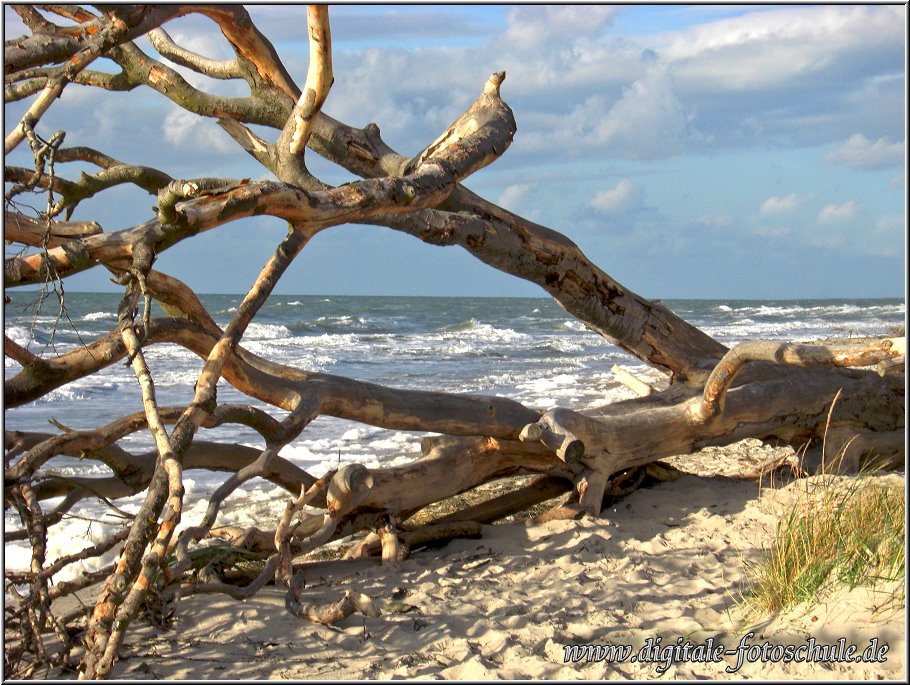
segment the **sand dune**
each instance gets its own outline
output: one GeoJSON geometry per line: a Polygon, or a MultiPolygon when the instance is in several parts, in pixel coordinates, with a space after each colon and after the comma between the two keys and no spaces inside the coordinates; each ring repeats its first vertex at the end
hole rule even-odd
{"type": "Polygon", "coordinates": [[[295,619],[284,608],[284,592],[270,587],[243,603],[219,596],[192,596],[181,601],[175,622],[167,629],[137,624],[130,633],[114,678],[240,679],[648,679],[751,678],[774,679],[905,679],[905,607],[882,606],[891,587],[840,592],[820,604],[749,623],[737,603],[744,579],[744,564],[758,561],[762,545],[768,545],[780,514],[794,497],[794,486],[760,490],[757,482],[720,477],[706,478],[685,475],[678,480],[635,492],[598,518],[530,526],[515,524],[484,526],[482,539],[458,540],[441,549],[416,551],[409,560],[384,568],[374,561],[317,562],[307,565],[303,602],[332,602],[349,590],[368,594],[384,609],[380,617],[351,616],[332,628],[295,619]],[[762,644],[800,646],[837,644],[840,637],[861,655],[873,639],[889,648],[882,663],[744,663],[733,672],[739,653],[707,660],[708,646],[734,648],[751,631],[742,656],[756,656],[762,644]],[[658,662],[611,661],[592,652],[592,660],[564,663],[567,645],[629,645],[636,656],[651,644],[665,650],[650,654],[658,662]],[[670,662],[666,647],[691,642],[690,660],[670,662]]]}

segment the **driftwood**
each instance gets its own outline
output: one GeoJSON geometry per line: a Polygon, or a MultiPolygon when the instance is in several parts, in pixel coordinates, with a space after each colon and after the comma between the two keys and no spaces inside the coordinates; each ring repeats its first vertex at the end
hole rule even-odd
{"type": "Polygon", "coordinates": [[[403,558],[409,548],[454,535],[475,535],[486,524],[562,494],[563,498],[538,520],[600,514],[605,496],[636,486],[645,468],[659,459],[751,437],[804,449],[821,444],[849,470],[871,459],[903,463],[905,339],[856,340],[797,346],[756,340],[730,350],[659,303],[635,294],[597,267],[566,236],[497,207],[463,187],[461,181],[500,157],[511,143],[517,123],[500,93],[506,74],[493,73],[466,111],[414,157],[403,156],[385,144],[375,123],[355,129],[319,111],[334,79],[328,9],[309,7],[310,67],[302,90],[241,5],[14,7],[32,34],[5,43],[5,102],[35,96],[27,114],[6,132],[5,151],[29,145],[35,168],[6,166],[5,238],[28,249],[5,261],[5,288],[56,283],[83,270],[104,267],[124,286],[118,324],[110,333],[62,355],[34,354],[5,336],[4,353],[23,368],[4,379],[5,406],[18,407],[117,362],[131,364],[143,396],[143,412],[88,431],[5,432],[5,506],[20,516],[21,528],[5,531],[5,541],[28,540],[34,550],[28,571],[7,572],[7,580],[25,588],[4,623],[21,637],[5,654],[8,675],[28,675],[36,664],[77,668],[84,679],[108,677],[129,626],[151,595],[221,592],[242,600],[272,581],[288,585],[287,610],[302,618],[332,624],[356,611],[375,615],[370,598],[352,595],[324,604],[303,605],[294,560],[330,541],[355,533],[368,533],[350,556],[380,555],[387,564],[403,558]],[[289,265],[318,232],[351,222],[387,227],[433,245],[458,245],[494,268],[538,284],[591,330],[667,376],[670,386],[660,392],[617,368],[613,371],[640,396],[585,415],[562,407],[541,413],[506,398],[448,394],[387,387],[274,363],[243,348],[243,334],[289,265]],[[190,113],[211,119],[278,180],[182,179],[84,147],[62,147],[63,134],[40,137],[41,119],[67,85],[127,92],[144,85],[190,113]],[[217,325],[190,287],[154,268],[156,256],[205,231],[260,213],[283,218],[289,229],[224,330],[217,325]],[[320,414],[388,428],[439,433],[424,443],[422,457],[407,465],[370,471],[355,464],[317,479],[278,456],[320,414]],[[63,515],[85,497],[107,502],[144,492],[141,509],[106,541],[56,560],[46,559],[45,549],[63,515]],[[163,343],[179,344],[204,360],[191,403],[184,407],[159,407],[144,349],[163,343]],[[273,483],[290,502],[273,530],[238,530],[218,524],[221,504],[239,485],[257,475],[273,483]],[[80,202],[126,182],[157,196],[157,206],[144,223],[120,230],[68,220],[80,202]],[[214,60],[181,47],[162,28],[170,19],[197,12],[215,23],[234,51],[234,59],[214,60]],[[407,518],[435,503],[496,479],[517,474],[538,474],[535,481],[519,490],[409,528],[407,518]],[[183,474],[193,468],[231,474],[211,497],[202,524],[181,530],[183,474]],[[264,555],[254,577],[240,586],[219,577],[215,563],[196,563],[219,538],[264,555]],[[45,478],[45,467],[61,454],[99,461],[113,472],[108,477],[45,478]],[[226,422],[244,423],[260,433],[261,448],[205,442],[196,433],[226,422]],[[118,548],[116,564],[79,581],[49,586],[52,574],[71,564],[118,548]],[[245,81],[249,97],[211,95],[189,84],[175,65],[212,78],[245,81]],[[331,188],[310,173],[304,159],[312,152],[340,165],[361,180],[331,188]],[[281,421],[262,410],[218,402],[213,388],[221,377],[241,392],[288,413],[281,421]],[[93,587],[96,600],[91,611],[60,616],[54,600],[93,587]],[[47,211],[28,217],[13,200],[25,190],[47,193],[47,211]],[[129,434],[146,429],[155,437],[155,452],[133,454],[118,443],[129,434]],[[147,33],[161,59],[144,54],[132,39],[147,33]],[[118,66],[116,74],[88,68],[100,56],[118,66]],[[95,174],[67,174],[70,162],[99,168],[95,174]],[[150,315],[153,298],[171,315],[158,320],[150,315]],[[277,131],[273,143],[250,126],[277,131]],[[64,498],[52,510],[41,505],[52,497],[64,498]]]}

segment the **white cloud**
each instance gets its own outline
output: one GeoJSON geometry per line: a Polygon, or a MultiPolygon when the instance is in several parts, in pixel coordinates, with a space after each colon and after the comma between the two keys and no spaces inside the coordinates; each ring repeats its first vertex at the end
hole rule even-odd
{"type": "Polygon", "coordinates": [[[833,234],[827,234],[825,235],[812,237],[808,242],[810,246],[826,250],[836,250],[846,245],[846,241],[845,236],[833,234]]]}
{"type": "MultiPolygon", "coordinates": [[[[883,113],[865,130],[857,123],[876,111],[890,112],[897,93],[903,103],[903,79],[882,81],[870,96],[859,99],[857,93],[874,80],[902,68],[888,63],[896,49],[903,55],[903,36],[897,24],[905,9],[884,7],[792,7],[744,11],[740,17],[695,25],[664,36],[618,35],[612,24],[615,13],[639,10],[594,6],[525,6],[505,8],[505,24],[496,38],[469,47],[414,45],[405,42],[393,47],[345,49],[342,42],[336,54],[336,81],[325,112],[357,127],[375,120],[394,147],[409,154],[436,136],[475,96],[491,71],[503,69],[509,74],[502,95],[515,110],[519,128],[512,154],[534,154],[557,149],[571,155],[592,150],[632,159],[660,159],[710,144],[735,145],[774,135],[777,143],[824,145],[862,129],[877,136],[889,134],[891,117],[883,113]]],[[[306,60],[295,55],[287,60],[293,74],[305,74],[306,60]]],[[[387,41],[385,32],[374,38],[387,41]]]]}
{"type": "Polygon", "coordinates": [[[619,143],[628,149],[640,149],[654,153],[661,152],[665,153],[678,148],[686,133],[687,116],[673,89],[672,83],[665,70],[654,67],[643,77],[624,90],[622,98],[609,112],[607,117],[597,125],[595,131],[596,139],[604,144],[619,143]]]}
{"type": "Polygon", "coordinates": [[[891,142],[885,137],[880,138],[873,142],[863,134],[857,133],[842,143],[828,154],[824,160],[830,163],[843,164],[851,167],[876,169],[900,165],[905,161],[905,142],[891,142]]]}
{"type": "Polygon", "coordinates": [[[874,240],[865,240],[861,248],[868,254],[889,258],[893,258],[905,253],[906,246],[907,224],[905,214],[887,214],[879,217],[876,221],[874,227],[874,240]]]}
{"type": "Polygon", "coordinates": [[[714,229],[724,229],[730,227],[733,223],[734,217],[730,214],[720,214],[718,215],[704,215],[698,218],[698,221],[705,226],[714,229]]]}
{"type": "Polygon", "coordinates": [[[640,204],[640,192],[633,183],[626,179],[622,179],[615,187],[598,192],[591,200],[590,205],[598,212],[604,214],[613,214],[630,209],[640,204]]]}
{"type": "Polygon", "coordinates": [[[884,215],[877,219],[875,225],[875,232],[879,234],[892,234],[903,237],[906,234],[907,224],[905,217],[897,215],[884,215]]]}
{"type": "Polygon", "coordinates": [[[524,150],[546,150],[559,146],[571,152],[590,154],[593,149],[600,148],[613,155],[636,159],[663,158],[680,152],[688,142],[705,138],[689,124],[691,117],[675,94],[672,81],[664,68],[655,66],[622,90],[621,96],[614,102],[604,95],[591,95],[565,115],[550,115],[544,123],[522,137],[521,142],[524,150]]]}
{"type": "Polygon", "coordinates": [[[760,228],[755,231],[756,235],[766,239],[775,240],[781,240],[787,238],[791,233],[790,228],[779,226],[777,227],[764,227],[760,228]]]}
{"type": "Polygon", "coordinates": [[[534,186],[530,183],[521,183],[508,186],[500,195],[497,201],[497,204],[509,210],[514,212],[518,211],[519,206],[529,190],[534,186]]]}
{"type": "Polygon", "coordinates": [[[210,119],[204,118],[180,108],[174,105],[162,124],[162,130],[165,140],[182,149],[208,153],[236,153],[238,148],[224,132],[210,119]]]}
{"type": "Polygon", "coordinates": [[[858,204],[854,201],[849,201],[841,205],[831,204],[824,207],[818,215],[818,222],[824,224],[847,221],[855,217],[858,211],[858,204]]]}
{"type": "Polygon", "coordinates": [[[825,6],[806,8],[792,8],[750,13],[734,18],[711,22],[688,29],[671,38],[670,44],[663,53],[664,59],[673,64],[675,74],[696,89],[717,90],[759,89],[790,81],[795,77],[822,72],[857,55],[869,56],[886,45],[904,45],[905,9],[896,7],[825,6]]]}
{"type": "Polygon", "coordinates": [[[614,6],[569,6],[525,5],[511,9],[507,15],[508,25],[502,39],[505,44],[527,51],[538,49],[543,44],[554,40],[564,45],[567,37],[575,37],[600,33],[603,28],[611,23],[618,9],[614,6]]]}
{"type": "Polygon", "coordinates": [[[231,59],[235,56],[228,43],[214,25],[208,26],[209,32],[199,31],[200,26],[188,31],[173,28],[177,24],[172,24],[165,27],[175,44],[210,59],[222,60],[231,59]]]}
{"type": "Polygon", "coordinates": [[[761,214],[765,215],[782,214],[791,212],[797,208],[800,200],[795,192],[783,197],[770,197],[762,203],[760,210],[761,214]]]}
{"type": "Polygon", "coordinates": [[[635,42],[612,36],[609,27],[620,8],[613,6],[564,6],[527,5],[508,9],[506,16],[507,24],[504,30],[481,50],[468,51],[448,66],[464,70],[464,65],[498,65],[509,73],[508,93],[519,96],[537,97],[545,109],[563,109],[580,99],[580,93],[603,92],[616,93],[624,85],[640,77],[650,60],[643,58],[643,48],[635,42]]]}

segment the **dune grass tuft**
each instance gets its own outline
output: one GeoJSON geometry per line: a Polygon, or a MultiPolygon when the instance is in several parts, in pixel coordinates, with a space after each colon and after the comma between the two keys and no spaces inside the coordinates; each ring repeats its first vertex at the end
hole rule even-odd
{"type": "Polygon", "coordinates": [[[884,482],[868,473],[849,478],[824,475],[794,484],[800,491],[796,502],[778,524],[774,541],[765,551],[764,560],[749,570],[752,582],[744,600],[749,607],[762,613],[773,613],[816,598],[824,591],[839,586],[855,587],[865,585],[874,587],[882,582],[898,580],[905,575],[905,498],[903,485],[892,480],[884,482]]]}

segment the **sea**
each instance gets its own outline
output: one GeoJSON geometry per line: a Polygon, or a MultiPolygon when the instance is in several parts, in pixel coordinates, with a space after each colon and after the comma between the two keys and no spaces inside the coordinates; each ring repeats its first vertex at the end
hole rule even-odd
{"type": "MultiPolygon", "coordinates": [[[[583,411],[634,396],[615,380],[611,369],[616,363],[644,380],[659,384],[663,375],[589,330],[550,298],[501,298],[272,295],[240,341],[250,352],[287,365],[400,388],[506,396],[541,411],[557,405],[583,411]]],[[[815,300],[664,300],[664,304],[684,319],[728,346],[751,338],[803,342],[835,337],[892,335],[906,323],[904,299],[827,299],[815,300]]],[[[5,430],[59,432],[50,420],[75,430],[90,430],[142,409],[140,390],[131,368],[121,361],[91,376],[74,381],[25,406],[3,409],[5,430]]],[[[118,294],[66,292],[64,312],[53,293],[37,308],[37,293],[12,292],[4,310],[4,334],[31,351],[45,356],[64,353],[115,329],[118,294]]],[[[405,463],[419,457],[422,433],[389,430],[321,415],[280,454],[317,477],[342,463],[359,462],[370,468],[405,463]]],[[[187,405],[203,360],[175,344],[160,344],[145,351],[160,406],[187,405]]],[[[118,522],[118,513],[105,505],[86,501],[51,529],[47,559],[76,551],[101,540],[118,522]]],[[[274,526],[291,495],[267,481],[252,479],[227,499],[218,524],[274,526]],[[261,518],[275,512],[271,524],[261,518]]],[[[186,497],[183,524],[197,523],[205,510],[207,498],[227,475],[189,469],[184,475],[186,497]]],[[[90,460],[59,457],[46,464],[46,472],[62,476],[111,475],[108,467],[90,460]]],[[[196,434],[201,439],[263,446],[259,435],[244,427],[224,426],[196,434]]],[[[242,295],[205,295],[200,298],[215,320],[224,327],[236,309],[242,295]]],[[[218,401],[253,404],[281,419],[286,413],[235,391],[223,379],[218,385],[218,401]]],[[[4,544],[6,568],[28,568],[30,551],[26,543],[4,544]]],[[[122,448],[139,453],[155,449],[147,430],[121,439],[122,448]]],[[[60,573],[61,580],[110,562],[113,552],[60,573]]],[[[141,503],[141,495],[115,502],[118,508],[133,514],[141,503]]],[[[14,511],[5,510],[4,530],[19,530],[22,525],[14,511]]],[[[8,379],[20,370],[18,363],[5,356],[4,373],[8,379]]],[[[45,513],[60,500],[42,502],[45,513]]],[[[165,316],[156,306],[152,316],[165,316]]]]}

